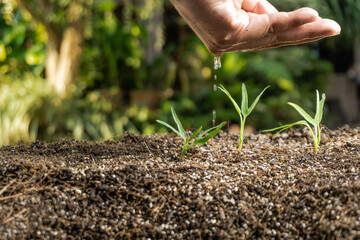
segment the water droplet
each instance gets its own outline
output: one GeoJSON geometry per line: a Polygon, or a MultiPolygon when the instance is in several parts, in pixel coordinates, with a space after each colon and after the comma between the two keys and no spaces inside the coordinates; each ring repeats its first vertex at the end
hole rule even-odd
{"type": "Polygon", "coordinates": [[[212,122],[213,128],[215,126],[216,122],[216,110],[213,110],[213,117],[212,122]]]}
{"type": "MultiPolygon", "coordinates": [[[[221,68],[221,60],[220,56],[215,56],[214,59],[214,69],[217,70],[220,68],[221,68]]],[[[215,126],[216,122],[216,111],[214,108],[213,112],[212,121],[212,125],[215,126]]],[[[217,86],[216,81],[213,86],[214,93],[215,92],[217,91],[217,86]]],[[[214,78],[214,80],[217,81],[217,76],[215,73],[214,78]]]]}
{"type": "MultiPolygon", "coordinates": [[[[216,122],[216,111],[215,109],[213,110],[212,123],[213,127],[215,126],[216,122]]],[[[217,90],[217,86],[216,82],[214,83],[213,87],[213,91],[216,92],[217,90]]],[[[214,78],[215,81],[217,80],[217,76],[215,73],[214,78]]],[[[216,69],[216,62],[217,62],[215,59],[215,64],[214,68],[216,69]]],[[[221,67],[221,62],[220,65],[221,67]]],[[[216,60],[216,57],[215,58],[216,60]]]]}
{"type": "Polygon", "coordinates": [[[220,56],[215,56],[214,59],[214,69],[217,70],[220,68],[221,68],[221,60],[220,56]]]}

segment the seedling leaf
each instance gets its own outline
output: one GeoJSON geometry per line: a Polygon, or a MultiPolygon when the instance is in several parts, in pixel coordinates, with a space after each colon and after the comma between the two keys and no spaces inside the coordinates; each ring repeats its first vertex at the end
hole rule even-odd
{"type": "MultiPolygon", "coordinates": [[[[215,136],[226,123],[227,122],[222,122],[222,123],[215,127],[209,130],[215,129],[209,133],[209,134],[204,137],[200,139],[196,139],[194,143],[194,144],[198,145],[202,145],[209,141],[211,138],[215,136]]],[[[205,131],[206,133],[210,131],[205,131]]]]}
{"type": "Polygon", "coordinates": [[[167,123],[163,121],[159,120],[156,120],[157,122],[169,128],[173,131],[178,135],[180,136],[180,134],[177,130],[167,123]]]}
{"type": "Polygon", "coordinates": [[[244,83],[242,83],[242,96],[241,109],[244,115],[245,116],[249,115],[248,108],[248,96],[246,87],[244,83]]]}
{"type": "Polygon", "coordinates": [[[305,120],[314,125],[315,124],[315,120],[307,113],[299,106],[296,104],[289,102],[287,103],[292,106],[305,120]]]}
{"type": "Polygon", "coordinates": [[[238,105],[227,90],[220,84],[219,89],[225,93],[231,101],[233,104],[235,108],[240,116],[240,118],[242,113],[241,110],[238,105]]]}
{"type": "MultiPolygon", "coordinates": [[[[320,123],[322,120],[323,114],[323,110],[326,97],[325,94],[322,94],[322,96],[321,100],[317,102],[317,109],[315,117],[315,120],[316,124],[320,124],[320,123]]],[[[317,93],[318,95],[318,92],[317,93]]],[[[317,98],[318,100],[318,97],[317,98]]]]}
{"type": "Polygon", "coordinates": [[[316,118],[316,117],[320,111],[320,103],[319,105],[320,101],[319,94],[318,90],[316,90],[316,107],[315,120],[316,118]]]}
{"type": "Polygon", "coordinates": [[[202,132],[196,139],[199,139],[203,137],[201,136],[203,136],[207,133],[213,130],[219,126],[220,125],[216,126],[215,126],[208,129],[202,132]]]}
{"type": "Polygon", "coordinates": [[[173,107],[171,107],[171,110],[173,118],[177,125],[179,131],[179,135],[185,140],[186,140],[186,133],[179,119],[178,118],[176,113],[173,107]]]}
{"type": "Polygon", "coordinates": [[[267,89],[271,86],[267,86],[257,97],[252,104],[248,110],[248,114],[246,115],[249,115],[253,110],[257,104],[261,96],[262,96],[266,89],[267,89]]]}
{"type": "Polygon", "coordinates": [[[188,141],[189,142],[195,138],[202,129],[202,126],[194,132],[191,136],[188,141]]]}
{"type": "Polygon", "coordinates": [[[274,128],[261,131],[264,132],[278,131],[275,135],[275,136],[283,131],[296,125],[304,125],[308,127],[310,127],[310,125],[306,122],[308,121],[302,120],[296,122],[295,123],[289,124],[274,128]]]}

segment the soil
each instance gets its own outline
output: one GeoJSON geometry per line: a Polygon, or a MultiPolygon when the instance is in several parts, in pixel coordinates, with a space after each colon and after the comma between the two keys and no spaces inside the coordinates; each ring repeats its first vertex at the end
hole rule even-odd
{"type": "Polygon", "coordinates": [[[37,141],[29,145],[5,146],[0,149],[0,239],[7,239],[360,239],[360,128],[345,127],[337,130],[324,129],[319,151],[315,154],[309,132],[304,129],[298,129],[275,136],[268,134],[255,134],[246,138],[242,150],[237,150],[238,135],[222,132],[204,146],[195,146],[189,150],[184,159],[180,159],[182,140],[175,134],[136,135],[128,133],[119,141],[93,142],[66,140],[54,143],[37,141]]]}

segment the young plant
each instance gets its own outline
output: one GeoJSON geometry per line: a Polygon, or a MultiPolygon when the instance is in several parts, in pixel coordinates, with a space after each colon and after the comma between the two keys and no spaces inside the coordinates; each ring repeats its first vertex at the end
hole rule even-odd
{"type": "Polygon", "coordinates": [[[184,158],[184,156],[187,151],[191,146],[196,145],[203,145],[207,142],[219,132],[222,127],[226,124],[226,122],[222,122],[222,123],[216,126],[206,130],[200,133],[201,129],[202,131],[202,126],[198,129],[188,138],[187,137],[186,133],[173,107],[171,107],[172,116],[174,120],[177,125],[177,131],[176,129],[165,122],[160,120],[157,120],[157,122],[169,128],[178,135],[184,140],[184,143],[181,155],[181,158],[184,158]],[[204,135],[207,134],[206,136],[204,135]]]}
{"type": "Polygon", "coordinates": [[[305,120],[301,120],[297,122],[279,127],[267,130],[262,131],[264,132],[277,131],[279,132],[277,134],[293,126],[298,125],[303,125],[307,126],[311,133],[314,143],[314,148],[316,153],[321,140],[321,129],[320,124],[322,120],[323,114],[323,109],[326,96],[323,93],[320,101],[319,94],[319,93],[316,89],[316,111],[314,119],[299,106],[296,104],[289,102],[288,104],[292,106],[305,120]],[[313,128],[309,125],[312,124],[313,128]]]}
{"type": "Polygon", "coordinates": [[[246,88],[244,82],[242,85],[242,94],[241,109],[238,105],[227,90],[220,84],[219,89],[225,93],[231,101],[233,104],[239,115],[240,119],[240,136],[239,145],[238,149],[241,149],[243,141],[244,135],[245,122],[248,115],[252,112],[259,100],[262,95],[269,86],[264,89],[257,97],[250,107],[249,109],[248,104],[248,96],[246,88]]]}

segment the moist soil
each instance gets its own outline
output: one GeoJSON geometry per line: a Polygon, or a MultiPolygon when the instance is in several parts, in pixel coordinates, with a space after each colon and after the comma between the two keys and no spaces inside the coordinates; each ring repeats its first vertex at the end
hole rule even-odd
{"type": "Polygon", "coordinates": [[[337,130],[324,129],[319,151],[315,154],[309,132],[305,129],[297,129],[274,136],[270,134],[254,134],[246,138],[242,150],[237,150],[239,136],[222,132],[205,145],[195,146],[188,151],[184,159],[180,159],[182,140],[175,134],[134,135],[128,132],[120,141],[92,142],[66,140],[54,143],[37,141],[29,145],[5,146],[0,149],[0,239],[7,239],[360,239],[360,128],[343,127],[337,130]]]}

